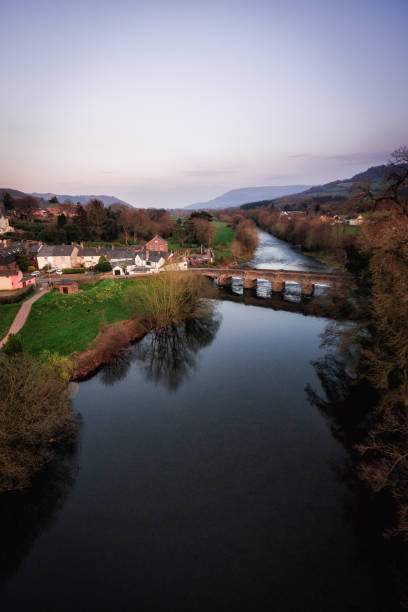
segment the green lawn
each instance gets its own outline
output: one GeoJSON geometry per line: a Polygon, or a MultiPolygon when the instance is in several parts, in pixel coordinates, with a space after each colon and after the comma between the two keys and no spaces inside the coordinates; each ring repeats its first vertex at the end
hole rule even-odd
{"type": "Polygon", "coordinates": [[[32,354],[37,355],[46,350],[64,355],[84,351],[97,336],[103,323],[110,324],[130,318],[123,299],[129,287],[134,285],[139,280],[106,279],[95,285],[82,285],[80,293],[69,295],[61,295],[55,292],[48,293],[34,303],[27,321],[23,328],[19,333],[23,342],[24,349],[32,354]]]}
{"type": "Polygon", "coordinates": [[[15,317],[18,311],[21,306],[21,303],[16,303],[12,304],[4,304],[0,305],[0,340],[5,336],[15,317]]]}
{"type": "Polygon", "coordinates": [[[212,221],[213,226],[216,228],[216,232],[213,244],[215,248],[216,247],[221,247],[228,248],[231,244],[233,240],[235,235],[235,230],[232,228],[226,226],[228,225],[224,222],[216,221],[212,221]]]}

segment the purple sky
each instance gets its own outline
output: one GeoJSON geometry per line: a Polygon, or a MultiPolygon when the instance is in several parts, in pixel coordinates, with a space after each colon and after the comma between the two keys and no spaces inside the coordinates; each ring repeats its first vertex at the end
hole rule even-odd
{"type": "Polygon", "coordinates": [[[408,0],[355,0],[181,1],[29,0],[3,1],[0,6],[0,186],[32,191],[80,194],[113,194],[139,206],[180,206],[214,197],[232,188],[261,185],[314,184],[345,177],[386,160],[392,150],[408,142],[408,36],[408,0]]]}

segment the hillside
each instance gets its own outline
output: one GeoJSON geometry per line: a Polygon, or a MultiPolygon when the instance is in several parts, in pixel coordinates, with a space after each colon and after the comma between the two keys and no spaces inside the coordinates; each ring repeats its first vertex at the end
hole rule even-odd
{"type": "Polygon", "coordinates": [[[386,180],[387,166],[385,165],[371,167],[363,172],[357,174],[350,178],[336,180],[319,186],[314,186],[310,188],[292,195],[275,198],[273,201],[271,199],[249,202],[240,207],[243,209],[249,210],[259,208],[267,208],[274,204],[280,208],[286,206],[292,208],[301,207],[306,208],[312,204],[323,204],[333,202],[342,202],[349,198],[355,193],[356,187],[360,184],[368,184],[373,192],[379,192],[384,186],[386,180]]]}
{"type": "Polygon", "coordinates": [[[209,201],[192,204],[185,207],[185,209],[193,210],[202,209],[220,209],[230,207],[239,206],[244,203],[257,200],[275,199],[280,197],[298,193],[303,191],[309,187],[308,185],[289,185],[285,186],[273,186],[251,187],[236,189],[227,192],[209,201]]]}
{"type": "Polygon", "coordinates": [[[120,204],[128,206],[132,206],[132,205],[114,196],[104,195],[68,195],[64,194],[44,193],[39,193],[35,192],[29,195],[31,195],[46,202],[52,198],[57,197],[60,203],[61,203],[67,200],[75,204],[79,203],[81,204],[85,204],[91,199],[97,199],[103,202],[104,206],[108,207],[114,204],[120,204]]]}

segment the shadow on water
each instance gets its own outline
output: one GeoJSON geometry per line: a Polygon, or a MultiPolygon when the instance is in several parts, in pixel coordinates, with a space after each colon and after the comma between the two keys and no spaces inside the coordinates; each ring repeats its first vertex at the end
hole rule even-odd
{"type": "Polygon", "coordinates": [[[204,317],[188,319],[177,325],[171,325],[163,332],[157,333],[151,332],[133,346],[127,353],[123,354],[103,367],[101,371],[101,381],[107,385],[112,385],[125,378],[132,363],[136,361],[140,362],[142,372],[146,380],[162,385],[169,390],[175,391],[184,380],[190,378],[196,368],[199,351],[213,342],[221,323],[221,318],[216,309],[216,304],[212,303],[210,312],[204,317]]]}
{"type": "Polygon", "coordinates": [[[0,583],[8,579],[17,572],[38,537],[47,530],[57,518],[69,495],[75,482],[78,469],[77,460],[77,443],[68,450],[59,453],[45,471],[35,479],[31,487],[21,492],[12,492],[4,494],[0,497],[1,544],[0,549],[0,583]]]}
{"type": "Polygon", "coordinates": [[[377,393],[366,382],[351,378],[347,373],[346,363],[333,354],[328,352],[323,359],[312,362],[324,393],[320,394],[309,384],[305,390],[309,403],[316,408],[327,418],[333,437],[339,441],[347,452],[345,460],[341,463],[332,463],[332,469],[338,481],[347,485],[350,495],[343,500],[343,516],[350,525],[355,537],[356,553],[370,565],[369,571],[375,578],[376,589],[375,598],[386,611],[408,609],[408,551],[405,543],[396,538],[392,539],[384,537],[384,529],[392,524],[395,519],[389,498],[386,494],[373,497],[368,489],[362,483],[357,474],[358,457],[355,446],[363,440],[366,434],[370,417],[378,401],[377,393]]]}

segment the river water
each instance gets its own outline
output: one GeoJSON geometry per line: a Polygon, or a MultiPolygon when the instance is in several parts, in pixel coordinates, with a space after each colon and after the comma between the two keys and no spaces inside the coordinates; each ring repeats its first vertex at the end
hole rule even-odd
{"type": "MultiPolygon", "coordinates": [[[[318,374],[329,356],[320,345],[327,319],[221,300],[204,319],[185,322],[166,336],[149,334],[126,354],[79,384],[73,408],[82,414],[81,437],[75,452],[56,461],[29,491],[0,498],[2,527],[0,608],[5,611],[140,610],[263,610],[294,611],[397,610],[394,575],[389,560],[375,553],[381,539],[374,543],[356,491],[347,483],[347,453],[335,437],[320,406],[327,399],[318,374]]],[[[301,254],[283,249],[267,241],[265,249],[276,254],[280,265],[301,265],[301,254]]],[[[260,266],[262,258],[262,241],[255,257],[260,266]]]]}

